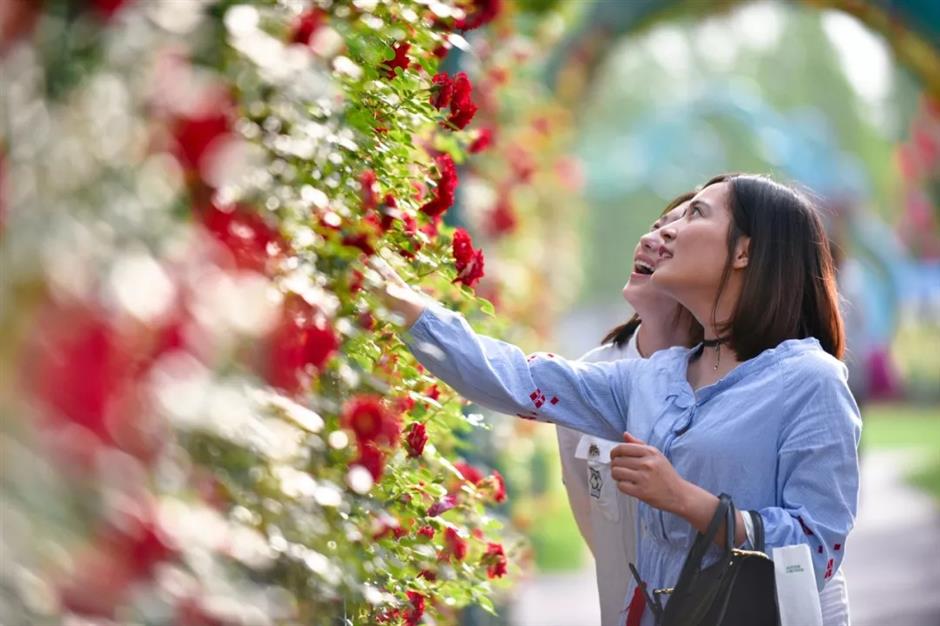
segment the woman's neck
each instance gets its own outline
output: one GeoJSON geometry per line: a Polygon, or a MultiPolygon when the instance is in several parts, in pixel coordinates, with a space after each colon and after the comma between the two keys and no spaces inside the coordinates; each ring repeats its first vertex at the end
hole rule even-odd
{"type": "Polygon", "coordinates": [[[660,350],[675,346],[686,346],[689,342],[689,326],[678,321],[676,313],[650,312],[638,312],[642,321],[637,331],[636,341],[637,349],[643,357],[647,357],[660,350]]]}

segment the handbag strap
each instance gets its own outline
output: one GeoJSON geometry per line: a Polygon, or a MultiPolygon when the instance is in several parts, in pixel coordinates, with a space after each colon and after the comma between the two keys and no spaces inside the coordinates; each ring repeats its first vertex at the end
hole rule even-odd
{"type": "MultiPolygon", "coordinates": [[[[731,541],[725,544],[725,556],[729,555],[733,546],[734,526],[733,506],[730,496],[722,492],[719,497],[719,503],[713,516],[704,534],[698,533],[689,551],[676,584],[676,588],[685,587],[694,576],[699,572],[704,556],[714,541],[722,521],[729,522],[731,541]],[[727,516],[730,510],[732,513],[731,517],[727,516]]],[[[731,559],[724,558],[725,563],[731,559]]]]}
{"type": "Polygon", "coordinates": [[[759,552],[765,552],[765,542],[764,527],[761,515],[757,511],[751,510],[748,512],[751,516],[754,533],[754,542],[753,549],[759,552]]]}

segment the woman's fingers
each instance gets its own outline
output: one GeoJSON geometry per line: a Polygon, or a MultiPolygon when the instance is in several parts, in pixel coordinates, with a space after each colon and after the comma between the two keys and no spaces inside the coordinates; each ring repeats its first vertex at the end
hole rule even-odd
{"type": "Polygon", "coordinates": [[[611,456],[612,462],[620,462],[620,459],[627,458],[648,456],[651,452],[650,447],[644,444],[632,443],[626,443],[615,446],[611,451],[611,456]]]}
{"type": "Polygon", "coordinates": [[[613,467],[611,470],[611,474],[614,480],[619,482],[621,481],[625,481],[633,483],[639,483],[643,478],[643,474],[641,470],[633,468],[619,467],[613,467]]]}

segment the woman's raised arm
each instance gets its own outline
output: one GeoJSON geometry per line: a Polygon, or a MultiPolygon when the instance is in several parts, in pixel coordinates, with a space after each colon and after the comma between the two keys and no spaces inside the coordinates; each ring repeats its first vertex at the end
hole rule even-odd
{"type": "Polygon", "coordinates": [[[514,345],[476,334],[461,315],[448,310],[407,286],[386,264],[375,265],[386,281],[385,298],[390,308],[403,317],[406,330],[404,340],[415,356],[429,371],[452,387],[465,398],[492,410],[529,419],[560,424],[609,439],[619,439],[626,428],[627,403],[632,372],[638,362],[587,363],[567,360],[547,353],[526,354],[514,345]]]}

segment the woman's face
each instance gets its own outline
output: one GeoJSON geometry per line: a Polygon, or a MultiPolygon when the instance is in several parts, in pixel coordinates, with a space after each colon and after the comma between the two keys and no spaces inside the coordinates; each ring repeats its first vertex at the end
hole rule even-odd
{"type": "MultiPolygon", "coordinates": [[[[724,182],[710,185],[699,192],[690,202],[683,218],[660,227],[659,236],[664,243],[658,249],[656,271],[650,278],[651,284],[669,294],[687,306],[695,302],[714,302],[728,255],[727,240],[732,218],[729,207],[730,193],[730,183],[724,182]]],[[[748,237],[740,237],[736,245],[735,258],[732,268],[741,269],[747,265],[748,237]]]]}
{"type": "Polygon", "coordinates": [[[683,217],[688,206],[688,201],[678,205],[657,219],[653,224],[650,230],[640,238],[634,250],[632,271],[623,289],[623,297],[635,308],[645,309],[655,304],[657,300],[668,299],[668,304],[673,305],[674,301],[655,289],[650,283],[650,279],[658,264],[659,250],[664,243],[659,231],[662,226],[675,222],[683,217]]]}

